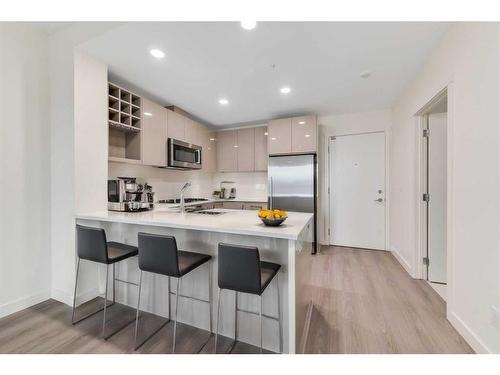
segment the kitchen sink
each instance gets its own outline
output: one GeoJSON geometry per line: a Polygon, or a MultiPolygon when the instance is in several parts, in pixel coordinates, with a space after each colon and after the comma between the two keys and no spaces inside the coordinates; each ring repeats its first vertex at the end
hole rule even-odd
{"type": "Polygon", "coordinates": [[[207,215],[220,215],[226,213],[222,211],[207,211],[203,210],[201,211],[195,211],[192,213],[207,215]]]}

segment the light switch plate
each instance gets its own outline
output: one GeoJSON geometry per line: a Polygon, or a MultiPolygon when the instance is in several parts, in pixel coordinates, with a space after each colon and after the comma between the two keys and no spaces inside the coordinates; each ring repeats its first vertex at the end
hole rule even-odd
{"type": "Polygon", "coordinates": [[[494,328],[499,331],[500,331],[500,307],[494,306],[492,306],[491,309],[491,323],[494,328]]]}

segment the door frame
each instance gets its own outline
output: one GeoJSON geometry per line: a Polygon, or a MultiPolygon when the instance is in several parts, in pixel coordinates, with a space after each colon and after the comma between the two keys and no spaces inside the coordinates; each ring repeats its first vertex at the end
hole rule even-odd
{"type": "Polygon", "coordinates": [[[370,134],[376,134],[380,133],[384,134],[384,150],[385,148],[384,157],[384,172],[385,194],[384,216],[385,220],[384,250],[373,250],[376,251],[388,251],[389,235],[389,209],[388,209],[390,201],[389,192],[389,144],[388,133],[384,130],[377,130],[374,131],[351,133],[331,135],[327,136],[327,160],[325,164],[327,165],[327,171],[326,175],[328,176],[327,185],[328,207],[327,211],[328,225],[326,229],[327,231],[326,237],[328,241],[328,245],[331,246],[331,240],[333,235],[332,230],[331,195],[332,188],[331,183],[330,146],[331,142],[334,138],[370,134]]]}
{"type": "Polygon", "coordinates": [[[427,267],[424,266],[423,259],[427,254],[427,248],[425,240],[426,232],[426,207],[423,201],[422,196],[426,190],[426,165],[423,158],[424,148],[424,144],[422,132],[426,124],[427,113],[432,106],[445,97],[447,98],[447,189],[446,197],[447,199],[447,207],[446,212],[447,216],[446,235],[447,242],[446,246],[447,258],[447,307],[452,305],[453,294],[452,294],[454,282],[453,277],[453,238],[454,228],[453,205],[453,139],[454,87],[453,82],[450,82],[440,90],[414,115],[416,137],[415,153],[416,177],[414,206],[415,218],[415,231],[416,247],[414,263],[416,265],[414,275],[415,278],[427,280],[427,267]]]}

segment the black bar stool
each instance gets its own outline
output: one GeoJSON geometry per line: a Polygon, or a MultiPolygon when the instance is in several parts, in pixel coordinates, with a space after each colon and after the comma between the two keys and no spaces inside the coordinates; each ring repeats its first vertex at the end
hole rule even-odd
{"type": "Polygon", "coordinates": [[[232,346],[229,352],[231,352],[237,341],[237,312],[243,312],[260,316],[260,351],[262,354],[262,316],[279,322],[279,352],[282,353],[282,325],[279,286],[279,277],[278,275],[281,265],[275,263],[260,261],[260,255],[257,247],[252,247],[220,243],[218,250],[218,296],[216,328],[215,351],[217,354],[217,345],[221,291],[225,289],[235,291],[235,338],[232,346]],[[278,318],[262,314],[262,294],[276,275],[276,287],[278,298],[278,318]],[[251,294],[259,296],[259,313],[240,309],[238,307],[238,292],[251,294]]]}
{"type": "Polygon", "coordinates": [[[199,253],[178,250],[176,240],[174,236],[159,235],[144,233],[138,233],[139,255],[139,262],[140,274],[139,291],[136,316],[134,346],[136,350],[165,325],[170,321],[170,294],[176,295],[176,306],[174,327],[173,344],[172,352],[175,352],[177,323],[178,319],[179,301],[179,297],[186,298],[208,303],[209,307],[210,331],[210,335],[212,332],[212,283],[211,268],[209,264],[208,277],[209,299],[204,300],[193,297],[180,294],[180,290],[182,277],[210,260],[212,256],[199,253]],[[138,325],[142,278],[143,271],[168,276],[168,289],[169,319],[159,328],[138,345],[137,344],[138,325]],[[176,293],[170,292],[170,277],[178,278],[176,293]]]}
{"type": "Polygon", "coordinates": [[[77,265],[72,315],[72,323],[73,325],[103,310],[102,338],[108,339],[120,330],[125,327],[133,321],[128,322],[108,336],[105,335],[106,321],[106,310],[115,303],[115,281],[118,281],[138,286],[138,284],[132,283],[124,280],[116,279],[115,268],[116,263],[137,255],[138,251],[138,247],[116,242],[107,242],[104,229],[84,226],[76,224],[77,244],[77,265]],[[79,269],[81,259],[90,261],[106,265],[106,282],[104,300],[104,306],[96,311],[88,314],[75,321],[76,300],[79,269]],[[111,304],[107,304],[109,267],[112,263],[113,267],[113,300],[111,304]]]}

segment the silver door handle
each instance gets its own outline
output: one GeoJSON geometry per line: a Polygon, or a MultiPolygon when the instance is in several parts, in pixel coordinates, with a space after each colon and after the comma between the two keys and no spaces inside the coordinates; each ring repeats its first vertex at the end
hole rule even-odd
{"type": "Polygon", "coordinates": [[[382,203],[384,201],[383,198],[379,198],[375,200],[374,201],[374,202],[378,202],[382,203]]]}
{"type": "Polygon", "coordinates": [[[273,199],[273,179],[274,178],[270,177],[270,200],[269,205],[270,205],[269,209],[273,209],[274,208],[273,199]]]}

